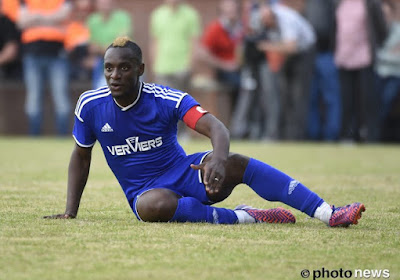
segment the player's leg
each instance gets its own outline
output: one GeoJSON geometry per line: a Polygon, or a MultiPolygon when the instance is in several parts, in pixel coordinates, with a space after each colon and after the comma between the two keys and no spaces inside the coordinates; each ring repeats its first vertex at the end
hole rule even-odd
{"type": "MultiPolygon", "coordinates": [[[[243,210],[234,210],[210,206],[210,204],[224,200],[241,179],[241,176],[232,176],[224,182],[228,186],[216,196],[207,196],[200,171],[191,169],[190,164],[200,164],[204,159],[208,153],[200,153],[188,156],[162,175],[158,177],[153,181],[135,197],[132,207],[137,216],[140,220],[152,222],[165,222],[169,221],[184,222],[204,222],[220,224],[251,223],[257,222],[282,223],[292,223],[296,221],[294,217],[287,209],[276,209],[262,210],[263,215],[262,219],[256,220],[243,210]]],[[[230,161],[229,166],[233,163],[237,164],[238,160],[234,161],[230,161]]],[[[243,164],[247,164],[246,159],[243,164]]]]}
{"type": "Polygon", "coordinates": [[[166,222],[170,220],[173,216],[177,208],[178,200],[180,197],[179,195],[171,190],[162,188],[156,188],[145,192],[139,195],[134,203],[135,210],[139,218],[144,221],[149,222],[166,222]]]}
{"type": "Polygon", "coordinates": [[[183,158],[167,171],[150,182],[135,198],[132,207],[140,220],[152,222],[159,221],[165,222],[169,221],[184,222],[202,222],[226,224],[232,224],[237,223],[238,219],[233,210],[208,206],[214,203],[207,196],[200,171],[191,169],[190,164],[200,164],[209,152],[197,153],[183,158]]]}
{"type": "MultiPolygon", "coordinates": [[[[206,193],[210,201],[219,202],[226,199],[237,185],[243,182],[243,176],[249,162],[249,158],[238,154],[231,153],[229,156],[226,167],[226,173],[227,175],[222,183],[223,187],[220,191],[211,193],[209,192],[206,193]]],[[[244,205],[240,205],[233,210],[238,218],[238,223],[252,223],[256,222],[277,223],[295,223],[295,216],[288,210],[280,207],[271,209],[257,209],[244,205]]],[[[212,158],[212,152],[204,160],[205,163],[212,158]]]]}
{"type": "Polygon", "coordinates": [[[156,188],[145,192],[137,197],[134,207],[140,220],[148,222],[167,222],[171,221],[180,222],[204,222],[220,224],[234,224],[238,222],[238,218],[233,210],[209,206],[204,204],[194,197],[182,197],[170,189],[156,188]]]}
{"type": "Polygon", "coordinates": [[[139,219],[146,222],[203,222],[217,224],[255,223],[256,222],[279,223],[295,223],[295,218],[288,210],[279,208],[275,209],[262,210],[254,209],[233,209],[219,208],[204,204],[199,199],[192,197],[182,197],[173,191],[168,189],[157,188],[147,191],[138,197],[134,204],[136,214],[139,219]]]}
{"type": "MultiPolygon", "coordinates": [[[[263,162],[237,154],[231,154],[228,159],[226,173],[226,177],[223,183],[223,189],[220,193],[214,194],[209,194],[210,199],[218,201],[230,193],[237,184],[244,183],[251,187],[258,195],[267,200],[272,201],[278,201],[282,202],[324,222],[332,226],[356,224],[365,208],[361,203],[354,203],[348,206],[336,208],[332,207],[316,194],[306,187],[301,183],[282,172],[263,162]]],[[[205,161],[210,160],[207,157],[205,161]]],[[[208,157],[212,157],[211,153],[208,157]]]]}

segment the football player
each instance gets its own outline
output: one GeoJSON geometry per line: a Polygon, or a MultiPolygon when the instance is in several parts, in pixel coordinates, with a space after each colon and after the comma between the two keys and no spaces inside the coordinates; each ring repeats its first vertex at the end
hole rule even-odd
{"type": "Polygon", "coordinates": [[[365,208],[363,204],[358,203],[336,208],[330,205],[298,181],[265,163],[243,155],[229,152],[230,143],[228,130],[217,118],[203,109],[197,101],[188,94],[165,86],[142,82],[138,79],[144,72],[141,48],[126,37],[119,37],[110,45],[105,54],[104,70],[107,86],[83,93],[77,103],[75,113],[75,122],[73,133],[76,143],[69,165],[67,204],[65,213],[44,217],[48,218],[73,218],[77,216],[80,200],[88,177],[93,144],[98,141],[102,148],[109,166],[119,182],[134,213],[139,220],[149,222],[204,222],[220,224],[253,223],[257,222],[276,223],[295,223],[295,216],[288,210],[283,208],[267,209],[256,209],[246,205],[241,205],[232,210],[210,206],[227,198],[238,184],[245,183],[261,197],[270,201],[280,201],[326,223],[331,227],[356,224],[365,208]],[[211,139],[213,150],[187,155],[177,141],[177,123],[181,119],[186,125],[211,139]]]}

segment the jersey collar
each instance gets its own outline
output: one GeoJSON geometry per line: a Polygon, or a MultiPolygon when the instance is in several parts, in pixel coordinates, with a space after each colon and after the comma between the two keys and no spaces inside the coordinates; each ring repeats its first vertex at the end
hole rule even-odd
{"type": "Polygon", "coordinates": [[[140,99],[142,88],[142,84],[144,83],[140,82],[140,86],[139,88],[138,95],[134,102],[129,105],[125,107],[124,107],[119,104],[118,103],[115,99],[114,97],[113,99],[114,101],[117,106],[121,108],[122,111],[126,111],[133,107],[138,101],[140,99]]]}

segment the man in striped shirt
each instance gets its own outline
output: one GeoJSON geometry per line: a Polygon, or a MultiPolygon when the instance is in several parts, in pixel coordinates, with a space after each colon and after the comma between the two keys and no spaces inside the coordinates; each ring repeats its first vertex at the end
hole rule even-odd
{"type": "Polygon", "coordinates": [[[116,39],[105,52],[104,71],[108,86],[83,93],[77,103],[75,114],[75,124],[73,133],[76,143],[69,165],[67,205],[65,213],[45,217],[49,218],[76,218],[82,193],[88,177],[92,148],[96,141],[100,143],[109,166],[118,180],[134,213],[139,220],[150,222],[205,222],[221,224],[252,223],[256,222],[279,223],[295,223],[295,218],[289,210],[282,208],[262,210],[243,205],[238,206],[234,210],[210,206],[228,197],[236,185],[245,183],[264,199],[283,202],[327,223],[331,226],[345,226],[356,224],[365,208],[362,203],[354,203],[345,207],[334,208],[299,182],[263,162],[237,154],[229,153],[229,133],[225,126],[211,114],[206,111],[189,95],[180,91],[159,85],[140,82],[139,78],[144,72],[141,49],[126,37],[116,39]],[[177,123],[181,119],[186,125],[211,139],[213,151],[187,155],[177,141],[177,123]]]}

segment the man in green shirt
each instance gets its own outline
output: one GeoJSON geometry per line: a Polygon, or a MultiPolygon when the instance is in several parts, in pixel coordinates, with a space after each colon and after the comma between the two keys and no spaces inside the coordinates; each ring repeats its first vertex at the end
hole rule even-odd
{"type": "Polygon", "coordinates": [[[200,21],[199,16],[196,10],[187,4],[180,0],[165,0],[163,4],[158,7],[152,12],[150,25],[152,66],[155,77],[157,83],[165,84],[171,87],[178,88],[185,88],[185,81],[187,81],[188,75],[191,67],[192,53],[193,48],[200,33],[200,21]]]}
{"type": "Polygon", "coordinates": [[[124,11],[113,8],[112,0],[96,0],[96,11],[89,16],[87,20],[87,25],[90,31],[90,53],[94,56],[93,77],[93,88],[98,88],[107,84],[104,78],[103,67],[104,62],[103,58],[105,51],[111,41],[112,42],[117,36],[127,36],[132,37],[133,29],[131,15],[124,11]]]}

